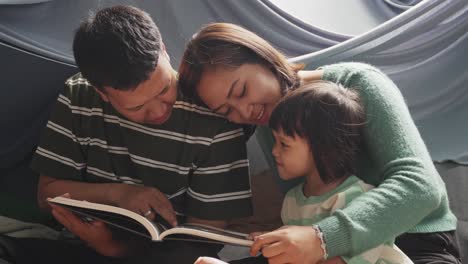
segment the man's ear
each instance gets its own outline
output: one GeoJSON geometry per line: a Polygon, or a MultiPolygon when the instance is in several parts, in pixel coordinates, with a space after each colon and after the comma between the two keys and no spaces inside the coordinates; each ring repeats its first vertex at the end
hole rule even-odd
{"type": "Polygon", "coordinates": [[[94,87],[95,91],[99,94],[102,100],[106,102],[109,102],[109,99],[105,92],[102,91],[94,87]]]}
{"type": "Polygon", "coordinates": [[[168,54],[164,43],[162,41],[161,43],[161,50],[162,52],[169,62],[170,62],[170,58],[169,54],[168,54]]]}

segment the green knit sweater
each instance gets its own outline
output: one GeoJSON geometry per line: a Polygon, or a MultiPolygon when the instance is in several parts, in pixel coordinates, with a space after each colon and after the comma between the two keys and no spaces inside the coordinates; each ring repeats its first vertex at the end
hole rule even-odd
{"type": "MultiPolygon", "coordinates": [[[[330,257],[337,256],[356,255],[393,238],[405,232],[416,233],[438,232],[456,229],[456,218],[450,210],[445,185],[435,168],[425,145],[411,117],[401,93],[394,83],[383,73],[370,65],[359,63],[341,63],[322,67],[324,71],[323,79],[334,82],[359,91],[365,107],[367,120],[363,134],[365,146],[358,160],[358,168],[356,173],[362,180],[377,187],[355,199],[345,208],[337,211],[331,216],[320,221],[318,225],[324,234],[327,250],[330,257]]],[[[270,129],[266,127],[257,127],[257,138],[271,167],[275,167],[271,153],[273,138],[270,129]]]]}

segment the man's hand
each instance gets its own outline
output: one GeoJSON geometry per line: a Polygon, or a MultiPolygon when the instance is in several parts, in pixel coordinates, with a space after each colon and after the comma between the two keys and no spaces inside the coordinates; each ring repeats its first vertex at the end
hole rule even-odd
{"type": "Polygon", "coordinates": [[[128,254],[128,248],[122,242],[114,240],[112,236],[112,233],[103,222],[97,221],[90,221],[92,222],[85,221],[78,217],[70,211],[62,207],[52,204],[50,204],[53,216],[66,228],[77,236],[100,254],[113,257],[121,257],[128,254]]]}
{"type": "Polygon", "coordinates": [[[38,201],[41,208],[49,208],[45,198],[54,197],[63,194],[63,190],[71,194],[74,199],[106,204],[112,205],[127,209],[144,216],[153,221],[157,213],[174,226],[177,224],[175,213],[171,204],[164,194],[155,188],[118,183],[87,183],[68,180],[57,179],[52,177],[41,175],[39,180],[38,189],[38,201]]]}
{"type": "Polygon", "coordinates": [[[114,202],[116,206],[127,209],[144,216],[153,221],[158,213],[161,216],[173,226],[177,225],[176,215],[171,203],[162,192],[155,188],[142,186],[137,186],[125,184],[120,184],[114,188],[109,190],[111,198],[110,199],[114,202]]]}
{"type": "Polygon", "coordinates": [[[317,236],[315,230],[309,226],[286,226],[271,232],[256,237],[251,249],[250,254],[254,257],[260,250],[264,257],[268,258],[270,264],[292,263],[295,264],[312,264],[319,263],[322,259],[324,254],[320,244],[320,240],[317,236]]]}

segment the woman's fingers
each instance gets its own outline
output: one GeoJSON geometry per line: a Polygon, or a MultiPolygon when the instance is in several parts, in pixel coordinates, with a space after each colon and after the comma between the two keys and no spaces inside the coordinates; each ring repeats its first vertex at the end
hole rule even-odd
{"type": "MultiPolygon", "coordinates": [[[[291,258],[292,257],[285,254],[279,254],[281,255],[277,255],[268,259],[268,263],[271,264],[280,264],[297,263],[291,258]]],[[[302,263],[301,261],[300,263],[302,263]]]]}
{"type": "Polygon", "coordinates": [[[252,240],[254,240],[259,236],[268,232],[253,232],[249,234],[249,238],[252,240]]]}
{"type": "Polygon", "coordinates": [[[271,258],[282,254],[285,252],[286,246],[284,242],[278,241],[280,242],[275,242],[268,245],[265,245],[262,249],[262,255],[267,258],[271,258]]]}
{"type": "Polygon", "coordinates": [[[274,230],[273,232],[267,233],[256,237],[253,244],[252,244],[250,252],[251,256],[256,256],[261,250],[263,254],[263,248],[270,244],[277,242],[281,240],[281,236],[276,234],[274,230]]]}

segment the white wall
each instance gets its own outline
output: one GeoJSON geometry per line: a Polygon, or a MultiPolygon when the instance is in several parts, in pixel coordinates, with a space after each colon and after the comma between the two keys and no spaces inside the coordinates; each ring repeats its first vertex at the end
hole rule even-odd
{"type": "Polygon", "coordinates": [[[376,13],[377,8],[372,8],[378,1],[370,0],[269,0],[274,4],[290,14],[310,24],[325,30],[347,35],[357,35],[363,33],[389,19],[388,14],[380,13],[376,13]]]}

